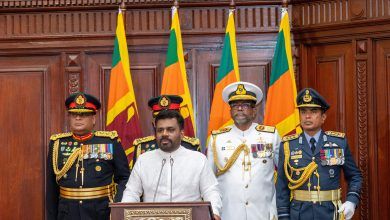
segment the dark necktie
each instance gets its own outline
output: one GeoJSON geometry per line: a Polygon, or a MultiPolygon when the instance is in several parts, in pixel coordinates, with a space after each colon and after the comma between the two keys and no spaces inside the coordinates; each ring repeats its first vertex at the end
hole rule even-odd
{"type": "Polygon", "coordinates": [[[313,137],[310,139],[312,153],[316,152],[315,151],[315,147],[316,149],[315,145],[316,141],[313,137]]]}

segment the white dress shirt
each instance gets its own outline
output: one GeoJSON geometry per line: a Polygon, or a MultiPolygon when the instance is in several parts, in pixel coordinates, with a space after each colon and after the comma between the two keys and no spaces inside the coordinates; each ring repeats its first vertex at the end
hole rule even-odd
{"type": "Polygon", "coordinates": [[[149,151],[141,155],[135,164],[123,194],[122,202],[140,202],[140,197],[143,196],[143,202],[183,202],[206,201],[210,201],[214,214],[220,215],[222,205],[220,192],[218,188],[218,183],[214,174],[208,164],[207,159],[204,155],[198,152],[189,150],[181,146],[176,151],[169,153],[165,152],[160,149],[149,151]],[[158,185],[156,196],[154,196],[157,186],[158,185]],[[160,175],[161,170],[161,176],[158,181],[160,175]]]}
{"type": "MultiPolygon", "coordinates": [[[[274,172],[275,168],[278,163],[278,152],[280,141],[281,141],[277,131],[273,132],[266,132],[256,130],[257,123],[253,123],[248,130],[242,131],[233,125],[230,131],[222,133],[216,135],[216,147],[218,163],[223,167],[236,149],[242,144],[246,144],[249,149],[249,162],[247,156],[244,160],[244,152],[241,152],[236,161],[228,171],[217,177],[222,195],[222,201],[223,205],[221,218],[224,220],[267,220],[277,218],[276,201],[276,194],[274,180],[274,172]],[[272,148],[265,154],[257,153],[257,147],[261,144],[270,146],[272,143],[272,148]],[[242,162],[245,162],[245,167],[242,162]]],[[[217,168],[214,162],[213,147],[214,139],[212,135],[209,139],[207,153],[210,164],[214,172],[217,172],[217,168]]]]}

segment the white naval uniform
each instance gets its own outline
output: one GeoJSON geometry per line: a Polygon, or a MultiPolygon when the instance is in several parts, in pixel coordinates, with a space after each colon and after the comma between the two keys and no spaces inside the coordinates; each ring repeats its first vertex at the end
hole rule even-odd
{"type": "MultiPolygon", "coordinates": [[[[249,147],[250,151],[249,156],[251,164],[249,170],[244,171],[243,160],[244,162],[244,152],[242,151],[236,161],[228,171],[217,177],[222,195],[222,220],[262,220],[277,219],[276,198],[274,179],[274,170],[278,163],[278,156],[280,140],[279,134],[273,127],[265,126],[260,126],[254,122],[249,129],[245,131],[241,131],[235,126],[230,126],[231,130],[216,134],[216,149],[219,163],[223,168],[227,161],[231,156],[236,148],[244,142],[249,147]],[[273,151],[273,155],[268,157],[261,157],[257,154],[253,156],[252,144],[272,144],[273,151]],[[256,126],[259,126],[257,131],[256,126]]],[[[209,139],[207,151],[208,158],[214,172],[217,173],[217,168],[214,162],[213,153],[213,134],[209,139]]]]}
{"type": "Polygon", "coordinates": [[[140,202],[140,198],[143,194],[143,202],[181,202],[206,201],[210,201],[214,214],[220,215],[222,203],[221,196],[216,178],[209,165],[205,156],[198,152],[189,150],[181,146],[177,150],[171,153],[167,153],[159,149],[151,151],[141,154],[135,164],[123,194],[122,202],[140,202]],[[155,200],[153,201],[157,186],[160,170],[161,176],[155,200]],[[164,158],[166,162],[161,169],[164,158]],[[171,198],[171,182],[172,184],[172,201],[171,198]]]}

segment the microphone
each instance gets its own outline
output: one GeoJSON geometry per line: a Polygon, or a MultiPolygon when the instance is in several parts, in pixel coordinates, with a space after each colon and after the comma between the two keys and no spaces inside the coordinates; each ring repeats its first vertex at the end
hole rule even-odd
{"type": "Polygon", "coordinates": [[[171,174],[170,189],[171,187],[170,194],[170,202],[172,202],[172,189],[173,175],[172,170],[174,161],[172,157],[170,157],[170,162],[171,174]]]}
{"type": "Polygon", "coordinates": [[[154,195],[153,200],[154,203],[155,201],[159,185],[159,183],[160,181],[163,168],[166,162],[166,161],[165,157],[162,161],[162,163],[159,175],[157,184],[154,195]]]}

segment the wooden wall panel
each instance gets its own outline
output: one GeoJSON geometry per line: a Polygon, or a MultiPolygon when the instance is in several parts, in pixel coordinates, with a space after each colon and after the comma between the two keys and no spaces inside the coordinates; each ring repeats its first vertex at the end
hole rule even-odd
{"type": "Polygon", "coordinates": [[[373,180],[372,183],[377,183],[376,190],[371,191],[372,195],[373,203],[371,207],[377,220],[385,216],[390,216],[390,188],[389,184],[390,180],[390,169],[389,171],[390,164],[389,160],[390,156],[390,136],[389,138],[390,130],[390,62],[390,41],[382,39],[375,43],[375,77],[374,81],[376,85],[373,92],[375,100],[374,111],[375,125],[374,129],[376,142],[372,146],[374,154],[372,158],[376,173],[370,176],[373,180]]]}
{"type": "Polygon", "coordinates": [[[0,192],[2,199],[0,200],[1,214],[2,219],[44,219],[44,204],[45,180],[44,176],[48,141],[47,138],[50,130],[61,124],[61,122],[52,123],[50,128],[49,122],[51,117],[51,111],[59,113],[56,107],[51,108],[52,102],[58,99],[51,96],[57,94],[61,96],[62,92],[58,90],[63,87],[63,81],[59,84],[55,85],[58,80],[58,67],[60,63],[60,58],[58,55],[48,56],[39,56],[35,54],[34,56],[14,56],[10,55],[6,56],[0,55],[0,91],[4,108],[0,112],[0,127],[3,128],[0,137],[3,143],[0,147],[0,160],[8,166],[1,166],[0,171],[0,175],[4,177],[0,182],[0,192]],[[27,206],[29,211],[25,210],[27,206]]]}

